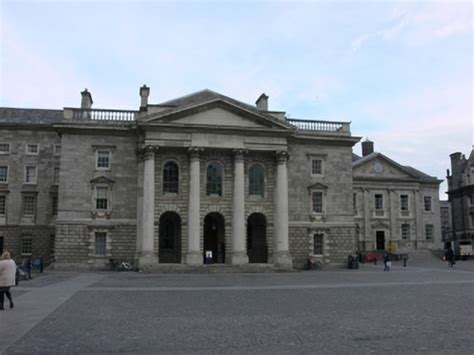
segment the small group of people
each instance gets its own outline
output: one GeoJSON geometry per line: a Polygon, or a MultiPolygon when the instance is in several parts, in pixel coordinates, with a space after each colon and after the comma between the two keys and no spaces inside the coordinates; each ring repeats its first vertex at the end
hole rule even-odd
{"type": "Polygon", "coordinates": [[[5,251],[2,255],[2,260],[0,260],[0,311],[4,311],[4,300],[5,294],[8,299],[10,303],[10,308],[14,308],[14,305],[10,291],[10,288],[16,285],[16,279],[17,267],[9,252],[5,251]]]}

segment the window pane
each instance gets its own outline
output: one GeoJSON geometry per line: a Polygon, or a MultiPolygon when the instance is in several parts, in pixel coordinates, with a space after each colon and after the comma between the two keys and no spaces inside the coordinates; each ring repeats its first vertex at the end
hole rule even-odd
{"type": "Polygon", "coordinates": [[[313,254],[316,255],[323,255],[323,242],[324,236],[323,234],[315,233],[313,237],[313,254]]]}
{"type": "Polygon", "coordinates": [[[313,192],[312,195],[313,208],[313,212],[318,213],[322,213],[323,208],[323,204],[322,197],[323,196],[322,192],[313,192]]]}
{"type": "Polygon", "coordinates": [[[0,195],[0,215],[5,215],[6,213],[6,196],[4,195],[0,195]]]}
{"type": "Polygon", "coordinates": [[[53,184],[58,185],[59,183],[59,177],[60,169],[59,167],[55,167],[54,170],[53,180],[53,184]]]}
{"type": "Polygon", "coordinates": [[[254,164],[250,167],[249,172],[249,194],[252,195],[257,195],[264,196],[264,170],[262,166],[258,164],[254,164]]]}
{"type": "Polygon", "coordinates": [[[38,145],[36,144],[28,144],[27,147],[27,153],[30,154],[38,154],[38,145]]]}
{"type": "Polygon", "coordinates": [[[6,166],[0,166],[0,182],[7,182],[8,174],[8,167],[6,166]]]}
{"type": "Polygon", "coordinates": [[[106,210],[108,206],[108,187],[98,186],[96,188],[96,209],[106,210]]]}
{"type": "Polygon", "coordinates": [[[28,183],[36,183],[36,166],[27,166],[25,172],[25,182],[28,183]]]}
{"type": "Polygon", "coordinates": [[[427,211],[431,211],[431,196],[425,196],[424,199],[424,210],[427,211]]]}
{"type": "Polygon", "coordinates": [[[215,194],[221,196],[222,196],[222,168],[219,164],[215,163],[212,163],[208,165],[207,172],[207,195],[215,194]]]}
{"type": "Polygon", "coordinates": [[[23,255],[24,254],[32,254],[32,237],[22,237],[21,250],[23,255]]]}
{"type": "Polygon", "coordinates": [[[0,143],[0,153],[9,153],[10,149],[10,144],[8,143],[0,143]]]}
{"type": "Polygon", "coordinates": [[[178,193],[179,189],[179,169],[177,164],[173,162],[167,162],[164,167],[163,174],[163,186],[164,192],[173,193],[178,193]]]}
{"type": "Polygon", "coordinates": [[[375,197],[375,209],[379,210],[383,209],[383,195],[381,194],[376,194],[375,197]]]}
{"type": "Polygon", "coordinates": [[[402,211],[407,211],[408,209],[408,195],[401,195],[400,198],[400,207],[402,211]]]}
{"type": "Polygon", "coordinates": [[[52,195],[52,215],[55,216],[57,215],[58,209],[58,196],[54,195],[53,197],[52,195]]]}
{"type": "Polygon", "coordinates": [[[34,216],[35,210],[35,196],[33,195],[27,195],[23,196],[23,215],[26,216],[34,216]]]}
{"type": "Polygon", "coordinates": [[[402,224],[401,227],[401,235],[402,239],[408,239],[410,234],[410,225],[408,224],[402,224]]]}
{"type": "Polygon", "coordinates": [[[109,168],[110,158],[110,152],[108,151],[98,151],[97,154],[97,167],[100,168],[109,168]]]}
{"type": "Polygon", "coordinates": [[[433,238],[433,225],[429,224],[425,226],[425,235],[427,240],[432,240],[433,238]]]}
{"type": "Polygon", "coordinates": [[[96,232],[95,235],[95,254],[98,255],[106,255],[106,233],[104,232],[96,232]]]}
{"type": "Polygon", "coordinates": [[[317,175],[322,173],[322,162],[321,160],[313,159],[312,162],[312,173],[313,175],[317,175]]]}

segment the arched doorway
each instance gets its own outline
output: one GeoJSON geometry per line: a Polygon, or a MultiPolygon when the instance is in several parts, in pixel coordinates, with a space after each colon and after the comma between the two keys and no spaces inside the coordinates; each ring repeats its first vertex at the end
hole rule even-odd
{"type": "Polygon", "coordinates": [[[249,259],[249,263],[267,263],[268,257],[268,253],[266,239],[266,219],[264,215],[260,213],[253,213],[248,217],[247,224],[247,251],[249,259]]]}
{"type": "Polygon", "coordinates": [[[176,212],[166,212],[161,215],[159,222],[159,263],[181,263],[181,218],[176,212]]]}
{"type": "Polygon", "coordinates": [[[225,232],[224,217],[218,213],[214,212],[207,215],[204,220],[204,241],[203,256],[205,260],[206,251],[212,251],[212,259],[214,263],[225,263],[225,232]]]}

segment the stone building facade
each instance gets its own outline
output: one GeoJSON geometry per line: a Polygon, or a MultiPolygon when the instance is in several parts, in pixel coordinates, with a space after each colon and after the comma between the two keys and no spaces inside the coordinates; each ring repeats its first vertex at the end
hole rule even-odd
{"type": "MultiPolygon", "coordinates": [[[[268,264],[283,268],[302,268],[309,258],[325,263],[340,263],[362,246],[367,249],[377,247],[372,231],[353,210],[354,187],[358,199],[369,185],[365,171],[372,158],[366,157],[352,163],[352,147],[360,139],[351,135],[350,123],[288,119],[284,112],[269,111],[267,95],[262,94],[253,106],[212,91],[206,90],[158,104],[148,103],[150,89],[144,85],[140,90],[140,108],[135,111],[92,108],[92,96],[86,89],[82,94],[81,107],[50,110],[0,108],[0,236],[3,248],[17,255],[55,259],[57,263],[95,268],[107,267],[111,259],[133,262],[143,268],[164,264],[200,265],[207,261],[232,265],[268,264]],[[369,233],[360,241],[361,230],[369,233]]],[[[397,184],[417,196],[433,194],[438,182],[410,168],[400,168],[381,155],[375,155],[374,159],[405,175],[405,180],[395,179],[397,184]]],[[[412,214],[413,228],[421,230],[421,223],[433,223],[435,239],[439,230],[435,214],[427,213],[420,221],[412,214]]],[[[430,241],[409,238],[419,246],[431,245],[430,241]]],[[[432,201],[433,210],[437,208],[437,198],[432,201]]],[[[400,245],[409,246],[408,242],[400,240],[400,245]]],[[[378,180],[379,184],[394,180],[378,180]]],[[[382,224],[388,220],[375,218],[382,224]]],[[[386,241],[393,239],[387,232],[386,241]]]]}
{"type": "Polygon", "coordinates": [[[442,248],[439,197],[439,184],[443,181],[427,175],[411,167],[401,165],[382,154],[374,151],[373,141],[362,141],[362,157],[353,154],[353,175],[354,187],[353,204],[357,229],[357,237],[360,250],[386,250],[391,243],[398,251],[406,251],[421,248],[430,248],[435,249],[442,248]]]}
{"type": "Polygon", "coordinates": [[[457,152],[450,155],[451,161],[451,171],[448,170],[447,178],[448,184],[448,198],[451,209],[451,230],[448,241],[467,241],[474,244],[474,148],[467,159],[462,153],[457,152]]]}

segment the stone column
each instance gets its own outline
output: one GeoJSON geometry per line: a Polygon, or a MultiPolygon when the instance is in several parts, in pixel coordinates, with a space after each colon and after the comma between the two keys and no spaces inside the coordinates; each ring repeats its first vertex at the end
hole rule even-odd
{"type": "Polygon", "coordinates": [[[140,269],[152,266],[158,263],[158,259],[154,252],[154,214],[155,192],[155,152],[158,147],[146,146],[142,151],[144,162],[143,185],[143,191],[142,206],[141,210],[142,214],[141,223],[142,223],[141,228],[137,228],[141,231],[141,251],[138,261],[140,269]]]}
{"type": "Polygon", "coordinates": [[[373,234],[370,222],[372,219],[372,210],[370,207],[370,191],[366,188],[363,189],[364,209],[364,243],[365,249],[375,249],[375,237],[373,234]]]}
{"type": "Polygon", "coordinates": [[[424,246],[425,235],[424,231],[424,227],[422,218],[423,214],[423,207],[422,198],[419,189],[415,189],[413,194],[414,196],[414,209],[413,213],[415,214],[415,234],[413,238],[415,242],[415,248],[417,249],[424,246]]]}
{"type": "Polygon", "coordinates": [[[188,216],[188,251],[186,255],[186,263],[190,265],[198,265],[203,263],[203,256],[200,251],[200,164],[199,153],[203,150],[192,146],[190,149],[189,147],[190,161],[190,174],[189,193],[188,216]]]}
{"type": "Polygon", "coordinates": [[[292,268],[292,260],[289,251],[289,238],[288,195],[288,185],[287,168],[288,152],[282,151],[277,153],[277,168],[275,194],[274,202],[275,216],[274,221],[275,229],[275,242],[274,261],[275,265],[287,268],[292,268]]]}
{"type": "Polygon", "coordinates": [[[240,150],[234,150],[234,175],[233,194],[232,217],[232,246],[231,263],[235,265],[238,264],[247,264],[249,260],[246,251],[245,215],[245,199],[244,176],[244,150],[238,149],[240,150]]]}

